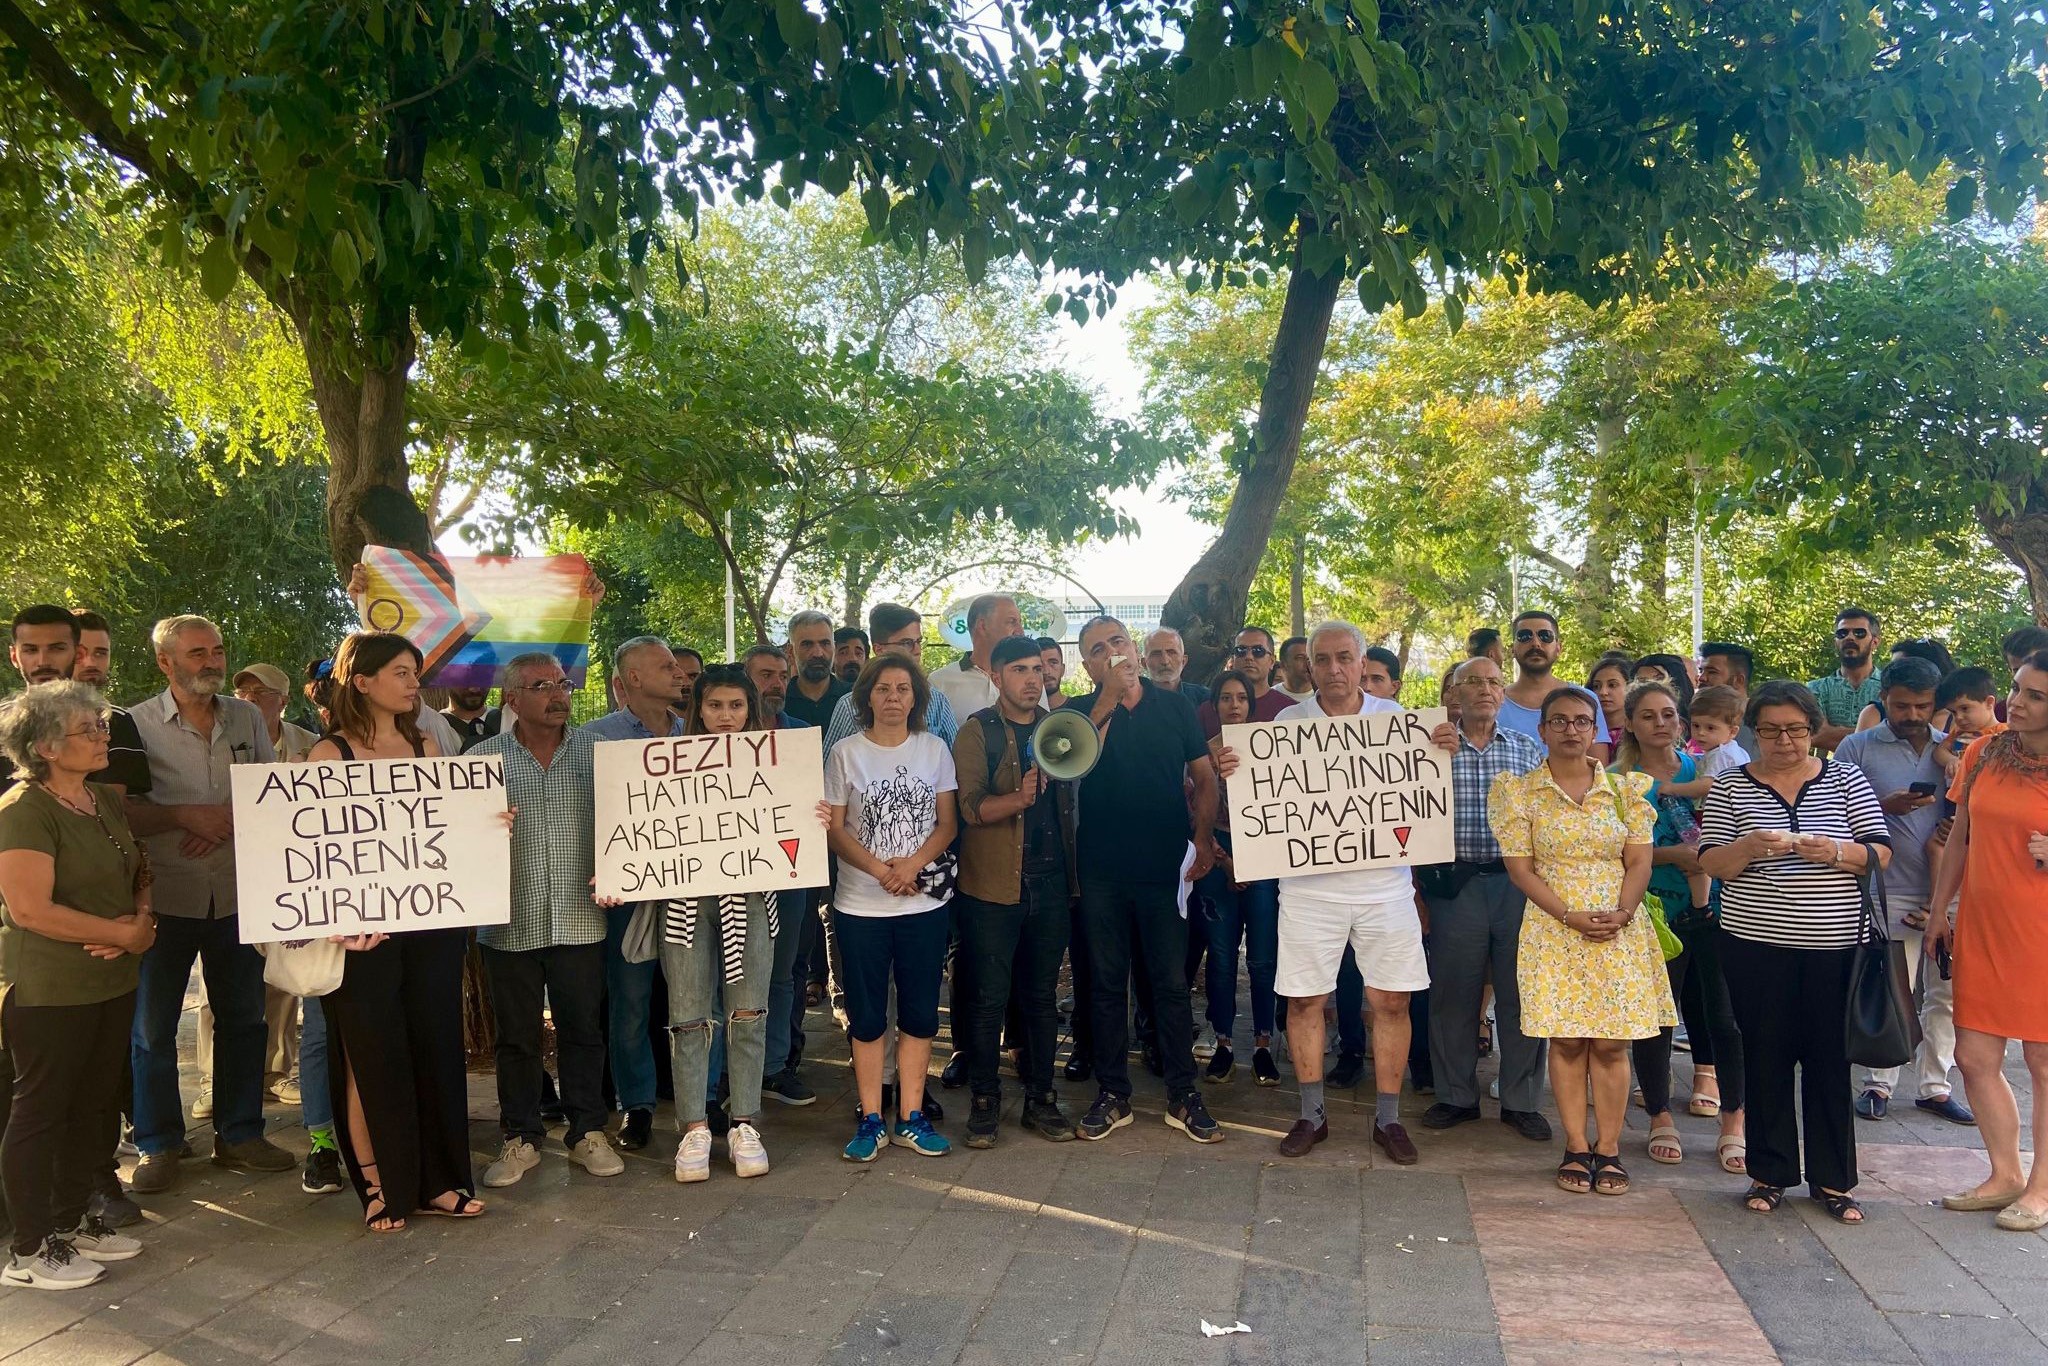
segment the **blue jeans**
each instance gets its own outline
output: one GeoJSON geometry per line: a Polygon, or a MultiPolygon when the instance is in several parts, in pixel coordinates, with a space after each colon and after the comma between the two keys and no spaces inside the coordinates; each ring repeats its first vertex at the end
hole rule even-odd
{"type": "Polygon", "coordinates": [[[264,1130],[262,1104],[267,1033],[262,958],[254,947],[239,943],[236,916],[207,919],[161,916],[154,945],[142,956],[135,1017],[131,1037],[131,1058],[134,1077],[134,1142],[145,1156],[177,1149],[185,1140],[185,1114],[179,1087],[177,1037],[185,997],[195,960],[201,965],[214,1019],[214,1125],[218,1141],[231,1145],[262,1137],[264,1130]]]}
{"type": "Polygon", "coordinates": [[[302,1124],[309,1133],[323,1128],[331,1130],[334,1122],[330,1084],[327,1024],[320,997],[309,996],[302,999],[302,1019],[299,1058],[299,1068],[302,1096],[302,1124]]]}
{"type": "Polygon", "coordinates": [[[1205,976],[1208,1020],[1219,1039],[1233,1039],[1237,1012],[1236,985],[1241,941],[1249,974],[1253,1035],[1269,1036],[1275,1031],[1275,977],[1277,961],[1278,913],[1278,881],[1264,879],[1238,889],[1220,865],[1201,878],[1196,891],[1211,902],[1214,912],[1207,920],[1209,947],[1205,976]]]}
{"type": "Polygon", "coordinates": [[[797,1005],[799,950],[801,946],[811,892],[807,889],[776,894],[779,932],[774,941],[774,953],[767,1008],[765,1076],[773,1077],[785,1070],[791,1056],[793,1035],[802,1013],[797,1005]]]}
{"type": "Polygon", "coordinates": [[[653,1049],[649,1033],[651,996],[659,961],[628,963],[623,956],[623,938],[636,906],[630,904],[606,909],[605,970],[607,998],[607,1037],[609,1061],[620,1110],[653,1110],[656,1102],[656,1075],[653,1049]]]}
{"type": "Polygon", "coordinates": [[[670,991],[670,1023],[678,1129],[706,1120],[706,1096],[718,1082],[712,1066],[720,1051],[725,1053],[731,1076],[730,1115],[752,1119],[759,1115],[768,992],[764,976],[773,959],[765,906],[759,894],[749,895],[740,979],[728,982],[722,977],[720,921],[716,898],[702,898],[691,913],[697,917],[690,949],[664,937],[659,952],[670,991]],[[723,1049],[714,1049],[722,1034],[723,1049]]]}

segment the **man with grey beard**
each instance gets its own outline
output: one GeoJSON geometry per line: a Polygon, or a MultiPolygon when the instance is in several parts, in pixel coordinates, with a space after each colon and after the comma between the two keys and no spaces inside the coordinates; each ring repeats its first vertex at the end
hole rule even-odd
{"type": "Polygon", "coordinates": [[[128,798],[130,825],[146,844],[154,874],[154,909],[159,922],[155,943],[142,958],[132,1042],[134,1142],[142,1155],[131,1182],[138,1193],[162,1193],[176,1182],[186,1122],[178,1082],[177,1029],[194,961],[202,964],[214,1017],[214,1163],[241,1171],[283,1172],[299,1165],[293,1154],[264,1140],[262,1107],[266,1035],[263,959],[254,947],[239,942],[230,771],[235,764],[270,764],[275,758],[264,717],[256,706],[227,694],[226,650],[220,631],[204,617],[183,615],[157,622],[151,640],[168,688],[131,711],[148,755],[151,781],[149,796],[128,798]]]}

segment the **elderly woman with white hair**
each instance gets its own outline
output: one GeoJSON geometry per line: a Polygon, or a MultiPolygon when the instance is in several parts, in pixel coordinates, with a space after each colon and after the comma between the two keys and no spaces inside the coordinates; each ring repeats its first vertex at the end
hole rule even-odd
{"type": "Polygon", "coordinates": [[[14,1224],[11,1255],[0,1269],[0,1283],[55,1291],[91,1284],[103,1275],[101,1264],[135,1257],[142,1247],[87,1211],[98,1169],[117,1140],[122,1084],[138,985],[138,958],[155,940],[148,861],[127,822],[119,789],[86,780],[107,766],[109,727],[105,699],[85,685],[61,680],[32,686],[0,713],[0,745],[25,779],[0,796],[0,1039],[11,1055],[15,1072],[12,1109],[0,1155],[0,1174],[14,1224]]]}

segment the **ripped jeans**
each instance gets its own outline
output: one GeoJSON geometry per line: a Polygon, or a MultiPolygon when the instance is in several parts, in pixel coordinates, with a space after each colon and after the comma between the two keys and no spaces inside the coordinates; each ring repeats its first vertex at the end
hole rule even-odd
{"type": "MultiPolygon", "coordinates": [[[[767,1010],[774,955],[764,896],[757,893],[747,895],[745,947],[742,952],[742,973],[737,981],[724,981],[717,897],[698,898],[692,945],[687,949],[667,936],[676,932],[667,926],[659,950],[667,983],[677,1125],[680,1131],[705,1122],[707,1082],[715,1030],[726,1032],[726,1068],[730,1090],[728,1113],[736,1119],[755,1119],[760,1113],[767,1026],[767,1010]]],[[[782,933],[795,933],[801,926],[784,923],[782,933]]]]}

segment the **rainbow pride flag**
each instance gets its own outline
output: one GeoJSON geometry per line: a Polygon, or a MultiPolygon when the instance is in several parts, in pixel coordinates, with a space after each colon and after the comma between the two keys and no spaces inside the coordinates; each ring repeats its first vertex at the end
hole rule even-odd
{"type": "Polygon", "coordinates": [[[494,687],[499,667],[519,654],[542,650],[554,654],[576,687],[583,686],[588,660],[593,599],[586,591],[590,571],[583,556],[427,558],[393,547],[369,546],[361,555],[368,585],[359,606],[365,628],[402,634],[419,647],[425,658],[423,681],[432,687],[494,687]]]}

